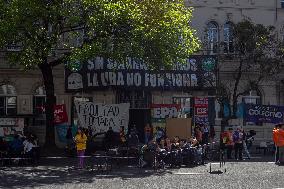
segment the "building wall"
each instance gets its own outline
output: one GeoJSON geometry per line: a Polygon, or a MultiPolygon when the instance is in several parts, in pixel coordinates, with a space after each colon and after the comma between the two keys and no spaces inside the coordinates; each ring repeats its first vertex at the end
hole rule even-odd
{"type": "MultiPolygon", "coordinates": [[[[274,25],[279,32],[279,39],[281,39],[284,34],[284,9],[281,9],[280,0],[194,0],[185,0],[186,5],[194,7],[193,18],[191,24],[196,29],[197,33],[201,40],[204,39],[205,29],[208,22],[215,21],[219,26],[219,33],[220,41],[223,41],[223,27],[226,22],[230,21],[236,23],[246,18],[250,18],[253,22],[266,25],[274,25]]],[[[17,106],[18,114],[33,114],[33,96],[37,87],[43,85],[41,73],[38,71],[30,71],[24,72],[17,69],[12,69],[5,63],[5,59],[0,58],[0,84],[9,83],[16,87],[17,95],[17,106]]],[[[95,91],[91,93],[84,93],[75,94],[65,93],[64,86],[64,72],[63,65],[55,67],[54,72],[55,91],[58,104],[66,104],[69,117],[69,125],[71,121],[72,96],[88,96],[93,97],[94,102],[107,104],[116,102],[115,91],[95,91]]],[[[262,103],[274,105],[284,103],[282,96],[283,96],[284,88],[278,80],[270,80],[262,83],[260,89],[262,97],[262,103]]],[[[152,91],[152,103],[160,104],[164,103],[169,104],[173,102],[172,96],[206,96],[208,95],[207,91],[191,91],[188,93],[170,91],[152,91]]],[[[234,61],[222,63],[220,74],[220,80],[226,82],[226,88],[231,91],[233,82],[231,73],[234,67],[234,61]]],[[[254,127],[259,133],[259,140],[270,140],[271,138],[270,133],[271,125],[266,125],[262,127],[254,127]]],[[[37,127],[32,128],[42,135],[44,135],[44,127],[37,127]]],[[[243,83],[241,88],[245,86],[245,81],[241,81],[243,83]]],[[[63,144],[58,143],[61,147],[63,144]]]]}

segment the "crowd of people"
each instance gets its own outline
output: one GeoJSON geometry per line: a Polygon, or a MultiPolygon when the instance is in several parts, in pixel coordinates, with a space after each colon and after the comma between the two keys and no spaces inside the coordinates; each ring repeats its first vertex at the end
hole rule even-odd
{"type": "MultiPolygon", "coordinates": [[[[127,133],[125,133],[125,128],[121,127],[119,132],[115,132],[111,127],[104,133],[104,141],[103,139],[104,150],[107,150],[119,147],[127,147],[127,149],[142,149],[142,153],[149,151],[153,152],[170,154],[172,151],[180,152],[186,149],[195,148],[213,142],[216,134],[213,126],[209,126],[200,124],[196,124],[192,131],[193,131],[191,138],[180,138],[178,135],[173,138],[169,138],[166,133],[162,128],[157,127],[153,133],[153,128],[150,124],[146,124],[144,128],[144,141],[139,140],[138,133],[135,126],[131,127],[127,133]]],[[[249,160],[251,157],[249,151],[255,134],[254,130],[247,133],[240,127],[236,127],[235,131],[231,128],[220,134],[221,140],[220,146],[222,150],[226,151],[227,159],[232,159],[232,154],[234,151],[234,158],[237,160],[243,160],[243,150],[249,160]]],[[[84,166],[84,159],[85,153],[88,147],[88,141],[92,139],[95,135],[90,128],[79,128],[74,138],[72,139],[71,127],[69,128],[66,136],[68,145],[73,142],[75,145],[79,159],[78,163],[78,167],[81,168],[84,166]]],[[[197,150],[190,155],[197,156],[197,150]]]]}
{"type": "Polygon", "coordinates": [[[0,158],[2,163],[7,164],[15,162],[19,163],[19,160],[27,158],[32,160],[32,162],[36,162],[39,157],[39,152],[40,154],[38,143],[38,139],[36,135],[30,133],[25,136],[20,135],[16,134],[11,141],[6,141],[4,137],[0,137],[0,158]]]}
{"type": "Polygon", "coordinates": [[[234,131],[233,128],[228,128],[228,130],[222,133],[221,134],[221,149],[226,150],[227,158],[228,159],[232,159],[232,153],[234,149],[234,158],[237,160],[243,160],[243,150],[249,160],[251,157],[249,151],[250,147],[252,146],[252,142],[254,139],[255,132],[252,130],[248,133],[246,133],[242,127],[239,126],[238,125],[234,131]]]}

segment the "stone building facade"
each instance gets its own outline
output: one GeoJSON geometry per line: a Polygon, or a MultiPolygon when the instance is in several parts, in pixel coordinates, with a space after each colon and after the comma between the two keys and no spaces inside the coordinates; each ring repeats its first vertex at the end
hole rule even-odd
{"type": "MultiPolygon", "coordinates": [[[[250,19],[256,23],[275,26],[279,35],[279,40],[283,40],[284,36],[284,4],[282,0],[185,0],[187,6],[194,7],[193,18],[191,24],[197,31],[197,33],[201,40],[209,36],[212,42],[206,52],[212,55],[218,54],[215,44],[217,44],[221,41],[226,41],[227,47],[221,50],[230,53],[231,49],[230,39],[226,37],[229,30],[231,22],[236,23],[244,19],[250,19]],[[210,33],[207,32],[210,28],[210,33]]],[[[192,97],[206,97],[210,96],[214,98],[214,91],[208,90],[188,90],[184,91],[166,90],[143,91],[139,90],[114,90],[110,89],[106,90],[87,92],[65,92],[64,65],[60,65],[54,68],[54,79],[57,104],[65,104],[67,109],[69,125],[76,122],[76,117],[73,103],[75,99],[88,100],[98,103],[113,104],[127,101],[131,102],[130,124],[136,123],[137,121],[143,124],[149,122],[150,116],[149,104],[168,104],[192,101],[192,97]],[[126,94],[130,94],[131,98],[125,99],[126,94]]],[[[45,97],[41,73],[38,71],[29,71],[25,72],[8,65],[2,57],[0,57],[0,117],[18,116],[25,117],[27,124],[32,131],[36,132],[39,136],[41,144],[44,142],[44,117],[41,110],[45,97]]],[[[268,80],[262,83],[260,87],[257,91],[251,91],[249,99],[267,105],[279,105],[283,104],[283,83],[281,78],[274,80],[268,80]]],[[[219,79],[224,83],[226,90],[230,91],[232,83],[232,71],[234,67],[234,60],[228,60],[223,62],[219,62],[219,79]]],[[[260,141],[271,139],[271,125],[263,125],[261,126],[246,126],[247,129],[253,128],[258,132],[257,139],[260,141]]],[[[217,132],[220,128],[220,122],[217,118],[215,125],[217,132]]],[[[240,101],[244,100],[246,96],[240,98],[240,101]]],[[[242,120],[238,120],[241,125],[243,124],[242,120]]],[[[245,81],[243,81],[243,87],[245,87],[245,81]]],[[[64,144],[58,142],[59,146],[64,144]]]]}

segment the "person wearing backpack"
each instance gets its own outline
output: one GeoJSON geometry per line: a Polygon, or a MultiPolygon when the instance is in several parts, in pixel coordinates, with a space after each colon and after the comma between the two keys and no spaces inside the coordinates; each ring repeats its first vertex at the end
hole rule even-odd
{"type": "Polygon", "coordinates": [[[233,139],[235,146],[234,144],[235,155],[235,159],[238,160],[243,160],[242,156],[243,144],[243,133],[241,127],[238,126],[236,131],[234,131],[233,135],[233,139]]]}

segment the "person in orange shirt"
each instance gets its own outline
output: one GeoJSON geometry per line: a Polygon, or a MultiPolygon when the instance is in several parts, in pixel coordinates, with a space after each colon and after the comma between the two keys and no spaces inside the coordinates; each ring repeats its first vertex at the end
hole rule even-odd
{"type": "Polygon", "coordinates": [[[77,150],[77,155],[79,159],[78,165],[79,163],[78,167],[82,169],[84,166],[84,158],[86,147],[87,137],[83,131],[82,128],[79,128],[75,137],[75,141],[77,150]]]}
{"type": "Polygon", "coordinates": [[[282,124],[277,124],[273,130],[273,141],[275,145],[275,164],[277,164],[279,160],[279,151],[278,140],[278,136],[279,126],[282,124]]]}
{"type": "Polygon", "coordinates": [[[279,129],[276,135],[277,137],[277,144],[279,147],[279,164],[283,164],[284,162],[284,130],[283,125],[282,123],[279,127],[279,129]]]}

